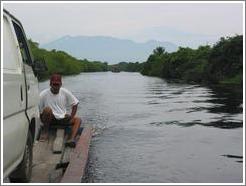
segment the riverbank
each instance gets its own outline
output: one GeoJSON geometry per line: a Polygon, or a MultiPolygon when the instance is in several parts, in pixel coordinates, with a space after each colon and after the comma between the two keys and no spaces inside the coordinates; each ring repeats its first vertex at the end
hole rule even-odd
{"type": "Polygon", "coordinates": [[[112,71],[113,69],[117,69],[117,71],[139,72],[143,75],[150,76],[159,77],[170,80],[193,84],[195,83],[208,86],[212,85],[239,86],[239,87],[243,85],[243,35],[237,35],[233,37],[222,38],[212,47],[208,45],[204,46],[200,46],[196,49],[180,47],[176,52],[169,53],[165,51],[165,48],[157,47],[144,63],[138,63],[140,62],[131,63],[121,62],[114,65],[108,65],[105,61],[104,63],[98,62],[90,62],[86,60],[79,60],[62,51],[55,51],[57,50],[48,51],[43,49],[39,49],[37,43],[30,41],[32,50],[35,58],[39,58],[43,56],[47,62],[48,71],[41,75],[38,80],[42,81],[47,80],[52,73],[56,72],[64,76],[67,75],[75,75],[84,72],[101,72],[112,71]]]}
{"type": "Polygon", "coordinates": [[[39,78],[38,76],[39,81],[44,81],[48,79],[50,75],[54,73],[58,73],[62,75],[74,75],[78,74],[82,72],[94,72],[107,71],[107,66],[108,66],[106,62],[94,61],[90,61],[86,59],[80,60],[82,59],[77,59],[74,57],[63,51],[56,50],[54,49],[50,51],[46,50],[47,49],[40,48],[38,43],[31,40],[29,40],[29,43],[34,59],[40,61],[40,60],[45,61],[48,70],[45,72],[39,75],[39,78]]]}
{"type": "Polygon", "coordinates": [[[215,84],[236,85],[243,86],[243,36],[241,35],[239,36],[222,38],[213,46],[201,46],[196,49],[192,49],[187,47],[179,47],[178,51],[171,53],[167,53],[164,48],[160,47],[156,48],[143,65],[143,69],[141,70],[141,74],[149,76],[154,76],[163,78],[168,79],[177,79],[189,83],[194,83],[211,85],[215,84]]]}

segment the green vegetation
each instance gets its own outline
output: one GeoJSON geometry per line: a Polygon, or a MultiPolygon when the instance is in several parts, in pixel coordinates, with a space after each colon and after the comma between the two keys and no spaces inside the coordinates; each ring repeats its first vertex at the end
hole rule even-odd
{"type": "Polygon", "coordinates": [[[120,63],[113,65],[109,65],[108,68],[109,71],[119,71],[134,72],[140,72],[142,70],[143,66],[143,64],[138,62],[133,63],[131,62],[129,63],[125,62],[120,62],[120,63]]]}
{"type": "Polygon", "coordinates": [[[63,75],[67,75],[78,74],[82,72],[94,72],[107,71],[108,69],[108,65],[106,62],[104,63],[97,61],[95,61],[91,62],[85,59],[83,60],[79,60],[62,51],[55,51],[57,50],[48,51],[44,49],[39,48],[39,44],[30,40],[29,39],[29,43],[33,56],[34,56],[34,60],[37,60],[44,59],[48,68],[48,71],[42,74],[40,78],[40,80],[44,80],[48,78],[51,74],[55,73],[59,73],[63,75]]]}
{"type": "Polygon", "coordinates": [[[213,47],[207,46],[201,46],[197,49],[179,47],[178,51],[171,53],[167,53],[163,47],[157,47],[149,57],[145,63],[143,63],[143,68],[140,72],[144,75],[152,76],[156,76],[168,79],[175,79],[191,83],[223,84],[227,84],[242,85],[243,81],[243,35],[237,36],[232,37],[222,38],[213,47]]]}
{"type": "Polygon", "coordinates": [[[166,52],[164,48],[160,47],[155,48],[152,53],[148,58],[146,62],[142,63],[137,62],[133,63],[121,62],[114,65],[110,65],[97,61],[91,62],[85,59],[83,60],[79,60],[62,51],[57,51],[55,50],[49,51],[39,48],[37,43],[29,41],[33,55],[35,59],[40,59],[44,58],[48,67],[48,71],[42,75],[41,80],[47,79],[52,73],[56,72],[65,75],[78,74],[82,72],[89,72],[112,71],[116,72],[120,71],[135,72],[141,72],[141,74],[149,76],[155,76],[167,79],[172,79],[192,83],[196,83],[236,85],[242,85],[243,81],[243,35],[238,35],[233,37],[222,38],[212,47],[208,46],[200,46],[198,49],[194,49],[181,47],[175,52],[171,53],[166,52]]]}

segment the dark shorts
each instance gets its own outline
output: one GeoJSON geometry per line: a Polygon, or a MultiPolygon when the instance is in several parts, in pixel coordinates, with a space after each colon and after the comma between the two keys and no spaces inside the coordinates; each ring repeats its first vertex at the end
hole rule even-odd
{"type": "Polygon", "coordinates": [[[71,117],[66,117],[62,119],[57,120],[59,119],[53,118],[51,122],[51,126],[65,126],[63,127],[67,126],[71,126],[71,117]]]}

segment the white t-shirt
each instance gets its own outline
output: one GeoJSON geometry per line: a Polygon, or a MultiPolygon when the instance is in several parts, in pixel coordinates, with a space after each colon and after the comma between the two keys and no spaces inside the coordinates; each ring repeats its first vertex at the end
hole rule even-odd
{"type": "Polygon", "coordinates": [[[39,109],[41,113],[45,107],[49,107],[51,108],[56,119],[61,119],[65,117],[66,112],[66,108],[69,106],[77,105],[79,102],[77,98],[69,91],[66,89],[62,87],[61,87],[58,94],[53,94],[50,89],[47,89],[43,90],[40,94],[40,100],[39,109]]]}

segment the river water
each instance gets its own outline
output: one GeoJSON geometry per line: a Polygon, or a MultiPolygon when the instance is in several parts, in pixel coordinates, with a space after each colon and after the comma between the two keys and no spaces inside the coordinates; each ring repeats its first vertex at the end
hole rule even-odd
{"type": "MultiPolygon", "coordinates": [[[[209,183],[237,183],[243,181],[243,113],[242,95],[235,91],[213,88],[213,89],[197,85],[182,84],[166,81],[160,78],[143,76],[138,73],[122,73],[103,72],[99,73],[84,73],[74,76],[63,77],[63,86],[72,91],[79,101],[78,115],[82,117],[84,122],[91,124],[95,129],[94,136],[91,143],[90,154],[87,173],[84,182],[107,183],[209,183]]],[[[49,87],[48,81],[40,83],[40,90],[49,87]]]]}

